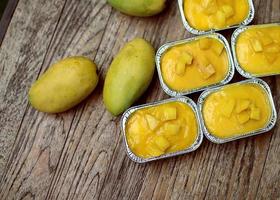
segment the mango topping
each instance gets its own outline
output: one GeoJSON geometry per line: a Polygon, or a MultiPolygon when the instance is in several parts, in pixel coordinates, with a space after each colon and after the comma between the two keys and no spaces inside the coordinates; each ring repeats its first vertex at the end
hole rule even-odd
{"type": "Polygon", "coordinates": [[[228,118],[231,117],[232,114],[235,107],[236,102],[235,99],[231,99],[224,101],[222,104],[222,109],[221,107],[222,111],[222,114],[226,117],[228,118]]]}
{"type": "Polygon", "coordinates": [[[237,102],[236,111],[238,113],[240,113],[245,110],[249,108],[251,102],[249,101],[251,100],[246,99],[242,99],[237,102]]]}
{"type": "Polygon", "coordinates": [[[146,158],[156,157],[165,154],[183,150],[191,146],[195,141],[197,137],[198,126],[195,114],[191,107],[181,102],[170,102],[137,110],[130,116],[126,124],[126,130],[125,132],[128,145],[132,152],[139,157],[146,158]]]}
{"type": "Polygon", "coordinates": [[[248,112],[244,111],[242,112],[237,115],[237,119],[240,124],[244,124],[250,120],[250,114],[248,112]]]}
{"type": "Polygon", "coordinates": [[[159,121],[153,116],[149,114],[147,114],[146,116],[145,114],[146,120],[147,122],[149,127],[151,130],[155,130],[159,124],[159,121]]]}
{"type": "Polygon", "coordinates": [[[208,38],[203,38],[199,40],[199,46],[201,50],[205,50],[210,49],[212,42],[212,40],[208,38]]]}
{"type": "Polygon", "coordinates": [[[163,114],[162,119],[163,121],[174,120],[177,118],[177,111],[175,107],[166,107],[164,111],[163,109],[163,114]]]}
{"type": "Polygon", "coordinates": [[[220,42],[215,43],[212,47],[213,49],[213,50],[216,54],[216,55],[220,56],[222,53],[224,49],[224,45],[220,42]]]}
{"type": "Polygon", "coordinates": [[[234,14],[234,10],[232,6],[228,5],[224,5],[222,6],[222,10],[224,13],[226,18],[229,18],[233,16],[234,14]]]}
{"type": "Polygon", "coordinates": [[[256,120],[260,120],[261,114],[261,110],[255,106],[252,106],[251,109],[250,115],[250,119],[256,120]]]}

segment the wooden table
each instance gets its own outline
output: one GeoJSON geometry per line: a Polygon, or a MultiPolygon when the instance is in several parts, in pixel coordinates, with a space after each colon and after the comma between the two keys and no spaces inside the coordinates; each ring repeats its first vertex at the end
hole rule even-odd
{"type": "MultiPolygon", "coordinates": [[[[280,199],[280,140],[279,121],[271,132],[246,139],[221,145],[212,144],[205,139],[202,146],[195,152],[186,155],[142,165],[132,162],[126,155],[120,131],[120,117],[112,117],[105,109],[102,102],[102,89],[105,75],[112,58],[125,43],[137,36],[146,38],[157,48],[168,41],[191,37],[184,28],[180,19],[176,0],[170,1],[167,9],[160,15],[149,18],[139,18],[126,16],[114,10],[103,0],[18,0],[10,0],[3,24],[9,26],[2,26],[0,32],[5,33],[0,49],[0,173],[1,177],[0,199],[143,199],[272,199],[280,199]],[[98,65],[100,80],[98,87],[88,99],[75,108],[63,114],[52,115],[41,113],[33,109],[28,102],[27,93],[30,86],[47,68],[50,64],[64,57],[72,55],[84,55],[94,60],[98,65]]],[[[256,15],[254,24],[280,21],[280,0],[255,0],[256,15]]],[[[156,74],[151,86],[138,104],[169,98],[161,89],[156,74]]],[[[265,78],[271,87],[278,112],[280,107],[280,76],[265,78]]],[[[233,31],[227,31],[223,33],[229,36],[233,31]]]]}

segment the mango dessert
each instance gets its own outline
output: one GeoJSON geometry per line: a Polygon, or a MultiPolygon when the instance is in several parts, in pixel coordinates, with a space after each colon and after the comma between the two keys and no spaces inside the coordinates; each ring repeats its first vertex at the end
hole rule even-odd
{"type": "Polygon", "coordinates": [[[226,86],[211,94],[207,97],[205,101],[202,109],[202,113],[205,125],[207,129],[210,134],[217,138],[224,139],[232,138],[247,134],[251,132],[257,131],[266,127],[270,119],[272,114],[272,110],[268,95],[264,89],[259,85],[255,83],[243,83],[241,84],[234,84],[226,86]]]}
{"type": "Polygon", "coordinates": [[[247,72],[254,76],[262,76],[274,74],[280,74],[280,26],[278,25],[265,26],[261,26],[254,26],[249,28],[240,34],[237,39],[236,44],[235,50],[237,59],[237,61],[242,69],[247,72]]]}
{"type": "Polygon", "coordinates": [[[203,31],[207,31],[213,29],[224,29],[228,27],[240,24],[248,18],[250,10],[249,0],[184,0],[184,11],[185,17],[189,25],[193,28],[197,30],[203,31]]]}
{"type": "Polygon", "coordinates": [[[144,108],[136,111],[130,116],[127,122],[125,132],[128,145],[131,151],[137,156],[141,158],[151,158],[174,152],[185,150],[194,144],[198,136],[198,126],[195,114],[191,107],[184,103],[178,101],[176,102],[171,102],[144,108]]]}
{"type": "Polygon", "coordinates": [[[163,55],[161,61],[161,72],[163,79],[164,83],[171,89],[180,92],[184,92],[202,88],[208,86],[218,83],[225,79],[228,73],[229,69],[229,63],[228,54],[224,47],[223,43],[217,39],[212,37],[202,37],[202,38],[188,42],[184,44],[174,46],[167,50],[163,55]]]}

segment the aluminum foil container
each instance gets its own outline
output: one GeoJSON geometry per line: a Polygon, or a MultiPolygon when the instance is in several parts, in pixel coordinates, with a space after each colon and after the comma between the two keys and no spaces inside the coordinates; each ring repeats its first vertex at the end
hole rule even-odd
{"type": "Polygon", "coordinates": [[[211,134],[208,130],[204,121],[202,109],[205,101],[208,96],[217,91],[223,88],[223,87],[212,89],[206,91],[201,94],[198,100],[198,108],[202,124],[202,130],[207,139],[214,143],[219,144],[220,144],[240,139],[256,135],[270,131],[275,125],[277,121],[277,114],[274,103],[270,88],[266,82],[260,79],[254,78],[255,79],[250,79],[232,84],[232,85],[237,84],[243,84],[250,83],[258,85],[266,92],[267,96],[268,97],[272,112],[270,118],[270,119],[267,124],[264,128],[241,135],[229,138],[219,138],[211,134]]]}
{"type": "Polygon", "coordinates": [[[248,0],[249,6],[249,12],[247,17],[242,23],[230,26],[220,29],[211,29],[206,31],[202,30],[198,30],[192,27],[188,22],[185,16],[184,11],[184,0],[178,0],[178,2],[181,18],[185,27],[187,30],[188,31],[193,34],[198,35],[206,34],[229,29],[238,27],[243,25],[243,26],[247,25],[252,22],[253,18],[254,18],[255,12],[253,0],[248,0]]]}
{"type": "Polygon", "coordinates": [[[232,56],[231,50],[228,42],[226,38],[220,34],[218,33],[213,33],[211,34],[207,34],[202,36],[198,36],[191,38],[186,39],[184,40],[176,41],[165,44],[159,48],[156,54],[156,65],[159,78],[161,86],[165,93],[169,95],[170,96],[175,97],[182,96],[209,89],[229,83],[232,79],[234,75],[235,71],[234,62],[232,56]],[[161,59],[165,52],[169,50],[171,48],[175,46],[185,44],[205,37],[209,37],[214,38],[218,40],[223,43],[228,56],[229,64],[228,68],[228,72],[224,79],[221,82],[207,86],[202,87],[189,90],[185,91],[177,91],[170,88],[164,81],[161,69],[161,59]]]}
{"type": "Polygon", "coordinates": [[[251,28],[258,27],[267,27],[276,26],[280,26],[280,23],[273,23],[269,24],[256,25],[248,26],[242,26],[235,30],[233,34],[232,35],[231,39],[231,43],[233,55],[234,63],[235,63],[235,67],[239,73],[240,74],[244,77],[246,78],[263,77],[275,75],[279,75],[280,73],[276,73],[260,75],[252,74],[243,69],[239,62],[238,61],[237,57],[236,48],[237,40],[240,34],[247,30],[251,28]]]}
{"type": "Polygon", "coordinates": [[[121,121],[121,129],[123,134],[124,142],[126,148],[126,152],[129,158],[133,161],[139,163],[146,163],[148,162],[157,160],[176,156],[188,153],[194,151],[199,148],[203,140],[203,134],[201,130],[202,130],[201,123],[198,111],[197,106],[194,102],[194,101],[187,97],[176,97],[178,98],[173,98],[143,105],[130,108],[123,114],[121,121]],[[128,120],[132,114],[138,110],[163,104],[169,103],[170,102],[181,102],[191,107],[195,114],[197,121],[198,127],[198,131],[196,140],[191,147],[188,147],[187,149],[180,151],[172,153],[165,154],[157,157],[147,158],[143,158],[139,157],[132,152],[128,144],[126,137],[126,125],[128,120]]]}

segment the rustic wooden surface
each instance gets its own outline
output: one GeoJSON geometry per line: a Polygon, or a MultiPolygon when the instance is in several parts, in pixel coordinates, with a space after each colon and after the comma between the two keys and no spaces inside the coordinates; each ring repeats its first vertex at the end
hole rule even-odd
{"type": "MultiPolygon", "coordinates": [[[[280,140],[279,121],[271,132],[258,136],[222,145],[217,145],[204,140],[203,145],[195,153],[142,165],[133,163],[126,155],[119,126],[120,118],[112,117],[105,109],[102,102],[102,88],[105,75],[112,58],[127,41],[137,36],[146,38],[157,48],[168,41],[191,37],[185,30],[180,19],[176,1],[171,1],[164,13],[150,18],[129,17],[119,13],[106,4],[105,0],[19,0],[8,26],[7,31],[0,27],[6,33],[0,48],[0,195],[0,199],[196,199],[280,199],[280,140]],[[85,55],[97,62],[101,79],[95,92],[85,101],[75,108],[62,114],[50,115],[38,112],[28,104],[27,96],[28,88],[49,65],[59,59],[70,55],[85,55]]],[[[280,22],[280,0],[255,0],[256,15],[254,23],[280,22]]],[[[156,74],[151,86],[144,96],[137,104],[168,98],[160,88],[156,74]]],[[[280,77],[265,78],[272,89],[278,113],[280,106],[280,77]]],[[[229,36],[232,30],[224,33],[229,36]]]]}

